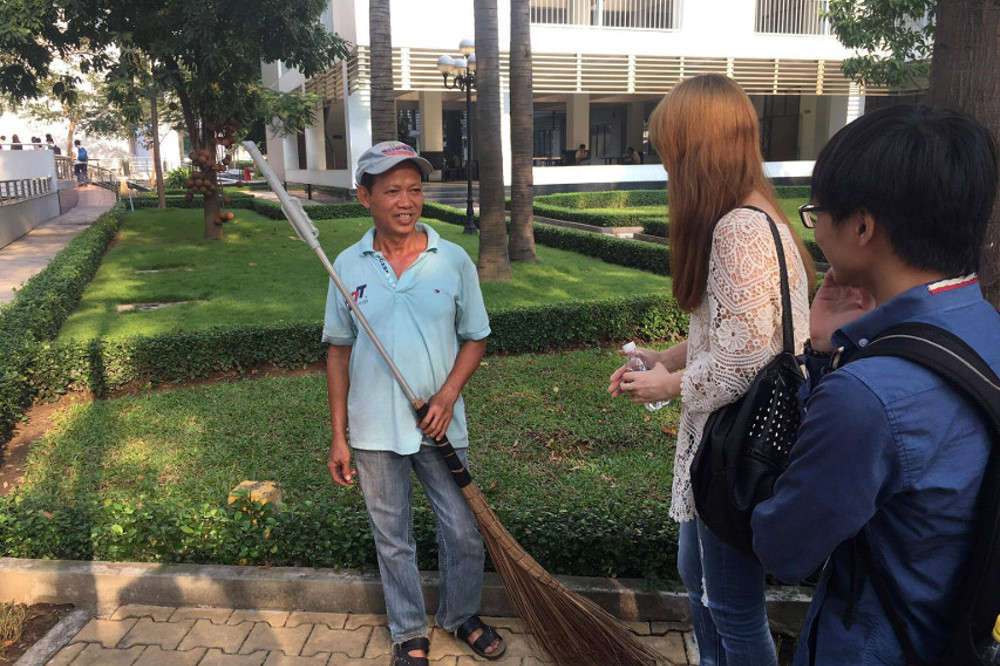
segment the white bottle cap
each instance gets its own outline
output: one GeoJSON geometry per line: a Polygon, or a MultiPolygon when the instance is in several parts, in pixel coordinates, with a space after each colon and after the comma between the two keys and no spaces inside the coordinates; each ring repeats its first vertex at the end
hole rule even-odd
{"type": "Polygon", "coordinates": [[[634,342],[631,341],[624,344],[621,349],[627,354],[635,351],[637,347],[634,342]]]}

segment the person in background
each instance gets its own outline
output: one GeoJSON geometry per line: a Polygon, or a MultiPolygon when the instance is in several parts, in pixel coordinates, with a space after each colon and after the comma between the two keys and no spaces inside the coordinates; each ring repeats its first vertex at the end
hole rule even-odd
{"type": "Polygon", "coordinates": [[[622,164],[638,164],[640,160],[636,151],[633,146],[629,146],[626,151],[622,158],[622,164]]]}
{"type": "Polygon", "coordinates": [[[33,136],[31,139],[32,149],[39,150],[43,148],[41,144],[42,142],[41,138],[33,136]]]}
{"type": "Polygon", "coordinates": [[[17,134],[13,134],[11,139],[11,143],[10,150],[22,150],[23,147],[17,134]]]}
{"type": "Polygon", "coordinates": [[[690,317],[689,338],[662,352],[639,348],[639,353],[649,371],[630,372],[623,366],[611,374],[610,394],[627,396],[636,404],[683,398],[675,452],[671,517],[679,523],[678,570],[688,593],[702,666],[776,666],[777,657],[765,610],[765,573],[760,563],[719,539],[697,515],[691,484],[691,465],[711,413],[743,396],[759,371],[783,348],[781,281],[777,251],[768,216],[776,222],[786,261],[795,340],[800,347],[808,335],[809,289],[814,270],[810,256],[777,204],[776,195],[763,170],[757,114],[750,99],[734,80],[712,73],[680,82],[658,105],[649,119],[650,136],[668,175],[673,296],[690,317]]]}
{"type": "Polygon", "coordinates": [[[590,156],[590,152],[587,148],[585,143],[581,143],[578,148],[575,154],[574,160],[576,164],[582,164],[589,163],[590,156]]]}
{"type": "Polygon", "coordinates": [[[78,139],[74,141],[73,159],[74,157],[74,173],[78,183],[78,187],[85,187],[88,183],[88,164],[89,156],[87,150],[82,144],[81,140],[78,139]]]}
{"type": "Polygon", "coordinates": [[[8,138],[4,135],[0,135],[0,150],[3,150],[4,148],[3,144],[6,143],[7,139],[8,138]]]}
{"type": "Polygon", "coordinates": [[[45,136],[46,143],[49,149],[53,150],[55,155],[61,155],[61,150],[58,145],[56,145],[52,136],[52,135],[47,133],[45,136]]]}
{"type": "Polygon", "coordinates": [[[403,142],[381,142],[362,154],[356,175],[359,202],[371,212],[374,228],[335,259],[335,270],[417,395],[430,396],[428,414],[417,424],[409,401],[331,279],[322,338],[329,346],[327,360],[328,392],[332,425],[332,442],[327,466],[334,482],[348,488],[358,475],[374,535],[393,648],[393,666],[428,666],[428,627],[413,535],[411,475],[416,474],[435,514],[440,548],[440,599],[435,623],[487,659],[498,659],[507,648],[499,633],[479,619],[485,551],[474,515],[434,443],[446,434],[466,468],[468,443],[462,389],[481,362],[490,328],[474,264],[465,250],[441,238],[433,228],[419,223],[423,202],[422,177],[434,171],[432,165],[403,142]],[[357,470],[350,467],[352,449],[357,470]]]}
{"type": "Polygon", "coordinates": [[[992,445],[992,431],[984,413],[938,373],[900,358],[877,356],[846,362],[884,329],[904,321],[934,324],[960,337],[1000,375],[1000,314],[983,297],[976,273],[997,188],[998,162],[996,141],[978,121],[956,112],[911,103],[870,112],[841,129],[822,149],[813,168],[811,201],[799,211],[831,265],[811,307],[809,346],[805,350],[809,396],[788,469],[777,480],[772,497],[758,505],[753,514],[754,550],[767,570],[785,581],[801,580],[823,565],[793,664],[903,664],[907,661],[852,538],[863,531],[894,599],[894,605],[921,663],[937,663],[947,644],[965,567],[978,525],[977,498],[992,445]]]}

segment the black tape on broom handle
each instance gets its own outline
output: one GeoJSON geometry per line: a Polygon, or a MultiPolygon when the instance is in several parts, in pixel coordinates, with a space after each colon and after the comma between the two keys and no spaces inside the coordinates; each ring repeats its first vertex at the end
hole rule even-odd
{"type": "MultiPolygon", "coordinates": [[[[364,315],[353,299],[318,242],[318,232],[305,212],[299,200],[291,198],[282,186],[280,181],[253,141],[244,141],[243,145],[281,202],[282,209],[298,236],[314,250],[339,291],[393,374],[397,382],[416,412],[418,423],[426,416],[429,406],[413,392],[368,323],[364,315]]],[[[439,453],[451,471],[458,486],[463,488],[471,483],[471,477],[458,457],[446,435],[435,441],[439,453]]]]}

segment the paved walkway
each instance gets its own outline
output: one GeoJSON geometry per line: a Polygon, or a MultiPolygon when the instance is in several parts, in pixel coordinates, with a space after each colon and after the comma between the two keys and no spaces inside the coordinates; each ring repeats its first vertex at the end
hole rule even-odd
{"type": "Polygon", "coordinates": [[[8,303],[13,300],[15,293],[26,281],[47,266],[50,260],[74,238],[88,227],[115,203],[115,195],[109,190],[92,185],[77,189],[80,203],[68,212],[42,224],[12,243],[0,249],[0,303],[8,303]]]}
{"type": "MultiPolygon", "coordinates": [[[[387,666],[390,662],[391,642],[384,616],[377,615],[126,605],[105,616],[89,620],[47,663],[54,666],[117,665],[157,666],[387,666]]],[[[682,624],[656,623],[629,623],[634,632],[676,665],[698,664],[697,651],[690,634],[690,627],[682,624]]],[[[537,655],[517,618],[484,618],[499,629],[508,645],[505,655],[493,663],[510,666],[534,666],[551,663],[537,655]]],[[[430,659],[432,666],[469,666],[484,661],[440,629],[432,629],[430,659]]]]}

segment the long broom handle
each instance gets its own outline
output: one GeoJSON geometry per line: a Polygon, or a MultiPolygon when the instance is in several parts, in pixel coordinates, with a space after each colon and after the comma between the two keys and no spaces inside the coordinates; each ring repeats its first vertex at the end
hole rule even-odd
{"type": "MultiPolygon", "coordinates": [[[[287,193],[276,174],[262,155],[254,142],[247,139],[243,144],[273,192],[278,196],[283,211],[298,236],[314,250],[332,280],[394,376],[397,382],[416,412],[419,424],[427,414],[429,407],[410,387],[372,329],[363,313],[351,297],[349,292],[323,250],[318,240],[318,230],[306,213],[300,201],[287,193]]],[[[445,434],[435,442],[440,454],[448,466],[458,487],[463,488],[471,483],[471,478],[445,434]]]]}

